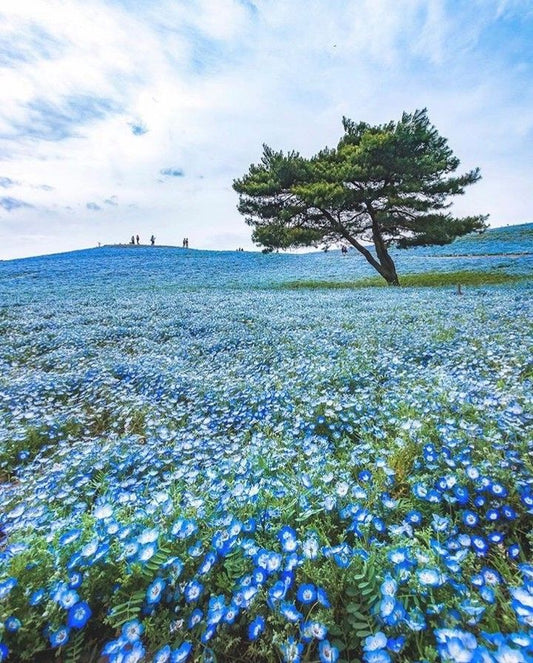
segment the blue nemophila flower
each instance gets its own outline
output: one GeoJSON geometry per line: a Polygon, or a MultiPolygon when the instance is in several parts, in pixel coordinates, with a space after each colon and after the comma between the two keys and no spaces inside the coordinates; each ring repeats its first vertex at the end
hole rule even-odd
{"type": "Polygon", "coordinates": [[[398,585],[395,579],[388,573],[385,577],[380,587],[380,591],[383,596],[394,596],[397,591],[398,585]]]}
{"type": "Polygon", "coordinates": [[[198,569],[198,575],[206,575],[210,571],[217,559],[217,555],[212,551],[207,553],[198,569]]]}
{"type": "Polygon", "coordinates": [[[8,646],[4,643],[0,643],[0,663],[2,663],[7,660],[7,659],[9,655],[9,650],[8,646]]]}
{"type": "Polygon", "coordinates": [[[317,595],[315,586],[311,584],[301,584],[298,589],[297,594],[297,598],[301,603],[306,604],[312,603],[316,601],[317,595]]]}
{"type": "Polygon", "coordinates": [[[515,520],[518,516],[517,512],[516,511],[512,506],[508,505],[504,505],[501,507],[501,511],[504,517],[508,520],[515,520]]]}
{"type": "Polygon", "coordinates": [[[279,607],[279,612],[287,621],[292,622],[297,622],[304,618],[303,617],[302,613],[296,608],[294,604],[288,602],[282,601],[279,607]]]}
{"type": "Polygon", "coordinates": [[[395,653],[400,653],[403,649],[405,645],[406,640],[405,636],[402,635],[394,638],[389,638],[387,641],[387,649],[395,653]]]}
{"type": "Polygon", "coordinates": [[[105,542],[100,545],[92,558],[89,563],[89,565],[92,565],[98,561],[106,556],[110,548],[109,542],[105,542]]]}
{"type": "Polygon", "coordinates": [[[406,521],[413,525],[421,524],[422,520],[422,514],[417,510],[410,510],[406,515],[406,521]]]}
{"type": "Polygon", "coordinates": [[[409,611],[404,617],[405,622],[409,629],[414,632],[418,632],[425,629],[427,625],[424,613],[418,608],[414,608],[409,611]]]}
{"type": "Polygon", "coordinates": [[[144,631],[144,625],[136,619],[127,622],[122,626],[121,633],[122,637],[129,643],[133,643],[140,639],[140,637],[144,631]]]}
{"type": "Polygon", "coordinates": [[[481,556],[485,555],[488,550],[488,544],[483,537],[477,535],[472,537],[472,546],[476,554],[481,556]]]}
{"type": "Polygon", "coordinates": [[[278,533],[277,537],[280,542],[283,552],[291,552],[295,551],[298,545],[298,541],[296,532],[292,527],[288,526],[284,526],[278,533]]]}
{"type": "Polygon", "coordinates": [[[368,652],[383,649],[387,646],[387,637],[383,632],[379,631],[372,635],[366,637],[363,643],[363,651],[368,652]]]}
{"type": "Polygon", "coordinates": [[[510,590],[510,592],[512,597],[511,606],[515,613],[519,622],[520,623],[525,625],[529,628],[533,628],[533,591],[526,586],[522,587],[514,588],[510,590]]]}
{"type": "Polygon", "coordinates": [[[67,531],[59,537],[59,546],[65,546],[77,540],[80,536],[82,531],[78,528],[67,531]]]}
{"type": "Polygon", "coordinates": [[[319,549],[319,544],[317,538],[312,535],[302,542],[302,552],[303,556],[307,559],[315,559],[318,557],[319,549]]]}
{"type": "Polygon", "coordinates": [[[441,585],[446,581],[443,575],[440,570],[436,568],[427,567],[417,570],[417,577],[420,583],[421,584],[426,586],[437,587],[441,585]]]}
{"type": "Polygon", "coordinates": [[[55,648],[60,647],[66,644],[69,640],[70,629],[66,626],[62,626],[55,631],[49,633],[49,639],[51,646],[55,648]]]}
{"type": "Polygon", "coordinates": [[[463,486],[457,485],[453,488],[453,493],[459,505],[463,505],[467,504],[469,500],[469,492],[467,488],[463,486]]]}
{"type": "Polygon", "coordinates": [[[266,569],[270,574],[280,569],[283,559],[281,554],[274,552],[270,552],[266,558],[266,569]]]}
{"type": "Polygon", "coordinates": [[[312,639],[322,640],[326,637],[328,629],[325,625],[315,620],[315,621],[304,622],[301,628],[302,636],[308,641],[312,639]]]}
{"type": "Polygon", "coordinates": [[[268,596],[270,602],[274,603],[281,600],[285,597],[287,590],[287,586],[283,581],[279,580],[269,589],[268,596]]]}
{"type": "Polygon", "coordinates": [[[481,495],[476,495],[473,500],[474,505],[479,508],[485,505],[486,504],[486,500],[485,496],[481,495]]]}
{"type": "Polygon", "coordinates": [[[226,556],[234,546],[236,541],[236,536],[231,536],[227,530],[221,530],[216,532],[212,540],[212,544],[218,554],[222,556],[226,556]]]}
{"type": "Polygon", "coordinates": [[[498,647],[498,648],[492,655],[497,663],[528,663],[531,659],[530,655],[526,658],[523,652],[519,649],[503,644],[498,647]]]}
{"type": "Polygon", "coordinates": [[[129,541],[124,545],[123,554],[125,559],[130,560],[134,559],[137,555],[140,547],[137,541],[129,541]]]}
{"type": "Polygon", "coordinates": [[[292,572],[296,567],[300,566],[303,562],[302,556],[295,552],[286,554],[284,565],[283,568],[286,570],[283,572],[287,573],[292,572]]]}
{"type": "Polygon", "coordinates": [[[485,602],[493,604],[495,600],[495,592],[493,588],[488,586],[484,586],[482,587],[481,587],[479,592],[481,597],[485,602]]]}
{"type": "Polygon", "coordinates": [[[156,528],[149,528],[144,530],[137,536],[137,540],[139,544],[144,545],[153,543],[157,542],[159,535],[159,530],[156,528]]]}
{"type": "Polygon", "coordinates": [[[479,518],[477,514],[471,511],[464,511],[462,517],[463,523],[469,527],[473,527],[477,525],[479,518]]]}
{"type": "Polygon", "coordinates": [[[426,485],[422,483],[415,483],[412,488],[413,493],[416,497],[420,499],[424,499],[426,498],[428,493],[428,489],[426,485]]]}
{"type": "Polygon", "coordinates": [[[222,619],[226,609],[225,598],[222,594],[218,596],[212,596],[209,601],[208,610],[206,620],[209,626],[210,625],[218,624],[222,619]]]}
{"type": "Polygon", "coordinates": [[[319,657],[321,663],[336,663],[339,657],[339,650],[334,646],[327,640],[322,640],[319,645],[319,657]]]}
{"type": "Polygon", "coordinates": [[[217,626],[217,624],[208,624],[206,628],[204,630],[201,636],[200,640],[202,644],[206,644],[208,642],[212,639],[216,632],[217,626]]]}
{"type": "Polygon", "coordinates": [[[174,524],[171,529],[172,535],[182,539],[188,538],[194,534],[198,530],[198,526],[195,521],[183,518],[179,518],[174,524]]]}
{"type": "Polygon", "coordinates": [[[480,475],[479,469],[475,466],[471,465],[469,465],[465,468],[465,472],[467,476],[467,477],[473,480],[477,479],[480,475]]]}
{"type": "Polygon", "coordinates": [[[438,513],[434,513],[431,517],[431,527],[437,532],[446,532],[450,527],[450,519],[445,516],[441,516],[440,517],[438,513]]]}
{"type": "Polygon", "coordinates": [[[9,577],[4,581],[0,582],[0,600],[4,599],[10,592],[18,583],[17,579],[13,577],[9,577]]]}
{"type": "Polygon", "coordinates": [[[507,489],[501,484],[496,482],[495,482],[490,485],[490,492],[495,496],[501,498],[507,497],[508,493],[507,489]]]}
{"type": "Polygon", "coordinates": [[[230,602],[230,603],[225,610],[224,615],[224,622],[228,624],[233,624],[240,612],[239,608],[234,602],[230,602]]]}
{"type": "Polygon", "coordinates": [[[29,605],[34,606],[39,605],[37,604],[41,603],[45,596],[45,590],[41,588],[41,589],[33,591],[28,600],[29,605]]]}
{"type": "Polygon", "coordinates": [[[331,604],[327,595],[326,591],[322,588],[317,588],[317,600],[322,606],[326,608],[330,608],[331,604]]]}
{"type": "Polygon", "coordinates": [[[74,590],[67,587],[63,587],[59,594],[58,598],[56,599],[60,606],[65,609],[69,609],[73,606],[79,601],[79,597],[78,593],[74,590]]]}
{"type": "Polygon", "coordinates": [[[76,589],[80,587],[83,581],[83,574],[77,571],[73,571],[69,573],[69,580],[68,584],[69,588],[74,589],[76,589]]]}
{"type": "Polygon", "coordinates": [[[146,593],[146,600],[149,605],[156,604],[160,602],[163,592],[166,586],[166,581],[162,578],[157,578],[148,586],[146,593]]]}
{"type": "Polygon", "coordinates": [[[303,645],[295,640],[292,636],[287,639],[287,641],[280,645],[280,650],[282,654],[284,663],[299,663],[301,659],[301,654],[303,650],[303,645]]]}
{"type": "Polygon", "coordinates": [[[188,603],[195,601],[199,598],[203,591],[203,585],[196,580],[192,580],[185,586],[184,593],[185,598],[188,603]]]}
{"type": "Polygon", "coordinates": [[[478,645],[475,636],[468,632],[457,629],[440,629],[435,631],[435,635],[437,640],[437,648],[439,653],[443,660],[450,663],[455,662],[463,662],[467,663],[473,660],[473,655],[478,645]]]}
{"type": "Polygon", "coordinates": [[[486,583],[490,585],[498,585],[502,583],[502,578],[499,572],[494,569],[488,567],[484,567],[480,573],[486,583]]]}
{"type": "Polygon", "coordinates": [[[163,563],[162,568],[168,570],[171,580],[175,581],[179,578],[183,570],[183,563],[181,559],[177,557],[169,557],[167,561],[163,563]]]}
{"type": "Polygon", "coordinates": [[[67,626],[74,628],[83,628],[91,616],[92,612],[89,606],[86,602],[79,602],[70,608],[67,617],[67,626]]]}
{"type": "Polygon", "coordinates": [[[130,649],[125,654],[123,659],[124,663],[138,663],[143,660],[146,652],[144,646],[140,641],[136,641],[136,642],[132,644],[130,649]]]}
{"type": "Polygon", "coordinates": [[[465,599],[459,605],[460,610],[466,615],[468,624],[471,625],[477,624],[485,611],[485,606],[481,602],[477,600],[465,599]]]}
{"type": "Polygon", "coordinates": [[[248,625],[248,638],[252,641],[256,640],[260,636],[263,631],[265,627],[265,621],[262,616],[258,616],[248,625]]]}
{"type": "Polygon", "coordinates": [[[158,650],[154,655],[153,659],[153,663],[169,663],[171,656],[172,651],[170,645],[167,644],[158,650]]]}
{"type": "Polygon", "coordinates": [[[503,542],[505,536],[502,532],[492,531],[494,532],[489,532],[487,537],[489,542],[494,544],[498,544],[503,542]]]}
{"type": "Polygon", "coordinates": [[[253,581],[258,585],[262,585],[267,579],[268,575],[265,569],[259,568],[255,568],[253,572],[253,581]]]}
{"type": "Polygon", "coordinates": [[[156,554],[157,550],[157,543],[147,543],[146,545],[142,545],[139,549],[137,556],[138,561],[143,563],[147,562],[156,554]]]}
{"type": "MultiPolygon", "coordinates": [[[[396,606],[397,602],[394,596],[385,595],[379,603],[379,613],[381,618],[385,623],[389,623],[389,620],[394,613],[396,606]]],[[[396,620],[393,618],[393,624],[396,620]]]]}
{"type": "Polygon", "coordinates": [[[99,543],[98,539],[94,539],[84,545],[81,551],[81,556],[87,558],[92,557],[96,552],[98,548],[99,543]]]}
{"type": "Polygon", "coordinates": [[[18,631],[21,625],[21,623],[19,619],[14,616],[9,616],[9,617],[5,619],[4,623],[5,629],[9,632],[14,632],[18,631]]]}
{"type": "Polygon", "coordinates": [[[110,518],[113,514],[113,510],[111,504],[104,502],[99,504],[94,508],[93,515],[97,520],[102,520],[110,518]]]}
{"type": "Polygon", "coordinates": [[[389,654],[385,649],[380,649],[380,650],[364,652],[363,657],[363,661],[366,663],[390,663],[391,659],[389,654]]]}
{"type": "Polygon", "coordinates": [[[188,627],[191,629],[196,625],[201,622],[201,621],[203,617],[203,612],[200,608],[195,608],[191,613],[188,620],[188,627]]]}

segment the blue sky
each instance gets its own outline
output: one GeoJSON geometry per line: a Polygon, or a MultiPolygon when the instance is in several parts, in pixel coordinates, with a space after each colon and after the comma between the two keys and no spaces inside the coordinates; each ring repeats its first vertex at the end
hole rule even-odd
{"type": "Polygon", "coordinates": [[[493,226],[533,221],[533,4],[528,0],[19,0],[0,5],[0,258],[12,258],[127,241],[135,233],[146,243],[153,232],[161,244],[179,244],[188,235],[191,247],[218,249],[251,248],[250,231],[236,210],[237,198],[230,183],[261,157],[262,143],[308,155],[340,139],[342,115],[373,123],[399,119],[402,112],[427,107],[430,118],[461,160],[462,171],[479,165],[484,178],[455,203],[458,214],[488,213],[493,226]]]}

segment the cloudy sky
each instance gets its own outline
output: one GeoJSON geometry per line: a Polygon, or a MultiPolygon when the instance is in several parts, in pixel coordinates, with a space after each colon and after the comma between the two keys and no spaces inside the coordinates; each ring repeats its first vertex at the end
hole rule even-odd
{"type": "Polygon", "coordinates": [[[378,123],[399,119],[403,110],[427,107],[430,118],[461,160],[461,170],[479,166],[484,177],[455,204],[457,213],[489,213],[492,226],[533,221],[533,7],[532,0],[0,0],[0,259],[20,257],[126,241],[137,232],[145,243],[153,232],[161,244],[178,244],[188,235],[191,248],[251,248],[250,231],[236,210],[237,197],[230,184],[261,156],[262,142],[283,150],[295,149],[308,156],[341,138],[341,116],[378,123]]]}

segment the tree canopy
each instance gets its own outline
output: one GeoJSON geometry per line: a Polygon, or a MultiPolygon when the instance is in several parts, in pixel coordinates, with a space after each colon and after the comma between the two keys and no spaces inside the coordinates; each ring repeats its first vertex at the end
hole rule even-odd
{"type": "Polygon", "coordinates": [[[400,121],[375,126],[343,118],[344,133],[336,148],[326,148],[308,159],[293,150],[285,154],[264,145],[261,163],[250,166],[248,173],[233,182],[233,187],[239,195],[238,208],[253,229],[252,239],[267,250],[306,246],[327,246],[339,242],[350,243],[392,285],[399,285],[396,269],[388,250],[393,245],[403,248],[420,245],[448,244],[459,236],[485,229],[487,216],[482,215],[457,218],[450,213],[450,197],[463,194],[465,187],[478,181],[481,177],[478,168],[461,175],[454,175],[460,162],[427,117],[427,110],[423,109],[410,114],[404,112],[400,121]]]}

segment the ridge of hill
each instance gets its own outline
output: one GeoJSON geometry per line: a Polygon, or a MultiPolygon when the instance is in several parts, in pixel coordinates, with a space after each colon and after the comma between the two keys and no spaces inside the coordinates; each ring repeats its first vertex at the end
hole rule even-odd
{"type": "Polygon", "coordinates": [[[453,243],[441,246],[415,247],[398,251],[404,253],[412,253],[419,256],[458,257],[462,256],[503,255],[513,254],[518,255],[533,253],[533,223],[491,228],[484,232],[471,234],[456,239],[453,243]]]}

